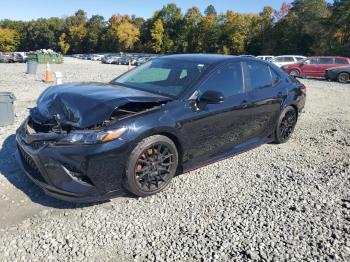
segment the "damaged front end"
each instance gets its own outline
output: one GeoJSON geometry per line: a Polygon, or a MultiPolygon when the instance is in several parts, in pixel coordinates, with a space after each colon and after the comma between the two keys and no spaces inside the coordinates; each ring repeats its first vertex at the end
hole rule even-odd
{"type": "Polygon", "coordinates": [[[90,144],[108,142],[119,138],[128,128],[123,126],[114,130],[112,126],[121,120],[149,112],[160,108],[163,103],[153,102],[149,102],[147,103],[129,103],[114,110],[109,117],[101,122],[97,121],[94,125],[84,128],[78,128],[64,121],[57,115],[49,121],[43,122],[37,120],[36,110],[31,110],[31,114],[26,123],[26,142],[29,144],[39,141],[49,141],[54,142],[58,145],[71,144],[90,144]]]}
{"type": "Polygon", "coordinates": [[[88,83],[84,85],[80,84],[73,84],[53,87],[44,92],[38,100],[37,107],[30,110],[30,116],[28,120],[28,130],[31,131],[28,139],[29,144],[32,140],[38,140],[55,141],[59,144],[74,143],[83,143],[87,144],[96,143],[107,142],[117,138],[126,131],[125,126],[115,130],[110,130],[110,127],[121,120],[157,109],[169,101],[169,98],[140,91],[128,89],[123,87],[104,85],[97,83],[88,83]]]}
{"type": "Polygon", "coordinates": [[[126,139],[120,139],[128,130],[128,126],[123,124],[122,120],[144,114],[158,109],[168,102],[169,98],[138,92],[96,84],[89,84],[84,87],[80,85],[75,85],[68,87],[57,86],[49,89],[38,99],[37,106],[30,110],[30,115],[17,131],[16,137],[18,150],[17,157],[26,174],[48,194],[65,200],[85,202],[89,199],[102,200],[98,196],[110,198],[110,194],[121,189],[121,180],[130,147],[126,139]]]}

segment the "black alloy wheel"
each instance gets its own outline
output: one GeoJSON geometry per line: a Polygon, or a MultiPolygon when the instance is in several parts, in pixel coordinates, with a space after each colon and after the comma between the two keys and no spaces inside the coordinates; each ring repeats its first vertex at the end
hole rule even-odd
{"type": "Polygon", "coordinates": [[[295,109],[291,106],[288,106],[288,107],[284,109],[280,116],[276,130],[275,137],[275,142],[279,144],[287,142],[291,136],[293,132],[297,122],[297,113],[295,109]]]}
{"type": "Polygon", "coordinates": [[[344,73],[340,73],[337,78],[338,82],[343,83],[348,83],[349,79],[350,81],[350,75],[348,73],[342,72],[344,73]]]}
{"type": "Polygon", "coordinates": [[[165,189],[169,184],[176,172],[178,163],[178,153],[175,144],[167,137],[159,135],[154,135],[143,140],[138,144],[130,155],[126,172],[126,188],[136,195],[143,197],[155,194],[165,189]]]}

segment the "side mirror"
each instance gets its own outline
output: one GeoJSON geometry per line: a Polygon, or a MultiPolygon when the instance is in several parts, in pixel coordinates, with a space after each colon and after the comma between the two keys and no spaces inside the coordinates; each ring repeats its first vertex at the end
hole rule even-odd
{"type": "Polygon", "coordinates": [[[207,104],[218,104],[223,102],[224,100],[224,96],[221,92],[210,90],[209,90],[205,92],[198,98],[198,102],[204,103],[207,104]]]}

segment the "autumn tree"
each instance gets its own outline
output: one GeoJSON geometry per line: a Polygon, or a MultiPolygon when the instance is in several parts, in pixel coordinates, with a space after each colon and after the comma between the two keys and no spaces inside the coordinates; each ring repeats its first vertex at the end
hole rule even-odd
{"type": "Polygon", "coordinates": [[[0,51],[5,52],[9,52],[17,50],[17,48],[19,45],[19,36],[17,32],[11,29],[1,29],[0,27],[0,51]]]}
{"type": "Polygon", "coordinates": [[[110,18],[109,22],[109,26],[107,32],[107,39],[110,39],[115,49],[123,51],[132,50],[135,44],[139,41],[140,33],[139,29],[132,23],[130,17],[126,15],[125,16],[119,15],[115,15],[110,18]]]}
{"type": "Polygon", "coordinates": [[[68,52],[70,48],[70,44],[66,42],[66,33],[62,33],[60,37],[59,36],[59,40],[58,45],[60,50],[62,54],[67,54],[67,52],[68,52]]]}

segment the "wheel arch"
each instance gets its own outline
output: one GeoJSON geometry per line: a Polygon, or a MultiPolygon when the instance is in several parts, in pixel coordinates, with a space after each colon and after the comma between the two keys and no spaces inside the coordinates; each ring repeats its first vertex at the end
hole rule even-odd
{"type": "Polygon", "coordinates": [[[179,139],[175,134],[168,132],[160,132],[152,135],[162,135],[169,138],[169,139],[173,141],[177,149],[178,153],[178,158],[180,166],[182,163],[184,151],[183,153],[183,146],[179,139]]]}
{"type": "Polygon", "coordinates": [[[296,71],[300,74],[298,75],[301,75],[301,69],[296,67],[292,67],[294,68],[289,69],[290,74],[292,71],[296,71]]]}
{"type": "Polygon", "coordinates": [[[290,102],[284,103],[283,108],[282,106],[280,114],[282,114],[283,111],[289,106],[293,107],[295,110],[297,114],[297,120],[299,116],[299,108],[297,104],[292,101],[290,102]]]}
{"type": "Polygon", "coordinates": [[[165,136],[166,137],[170,139],[175,145],[178,152],[178,155],[179,165],[182,165],[182,162],[184,154],[184,150],[183,143],[179,137],[176,133],[172,128],[161,128],[154,130],[152,129],[145,132],[136,139],[135,145],[144,139],[150,136],[159,135],[165,136]]]}

